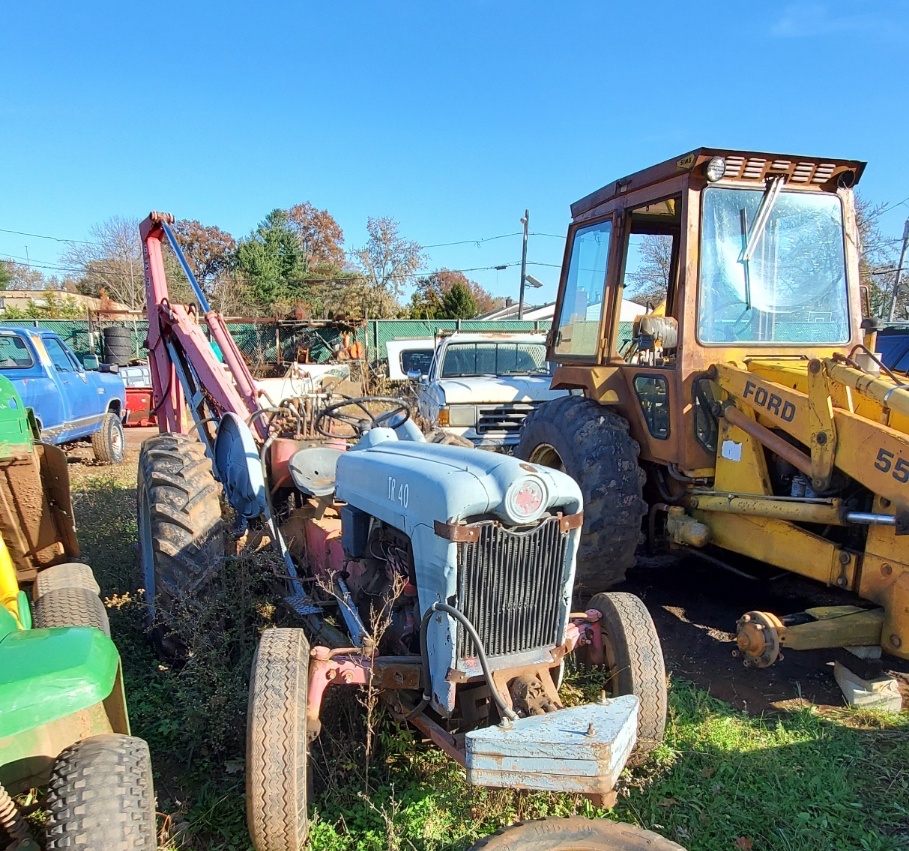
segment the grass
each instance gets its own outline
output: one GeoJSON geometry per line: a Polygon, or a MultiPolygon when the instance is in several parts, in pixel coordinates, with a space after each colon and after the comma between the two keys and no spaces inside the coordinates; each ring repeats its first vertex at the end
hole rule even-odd
{"type": "MultiPolygon", "coordinates": [[[[840,711],[823,713],[811,707],[757,718],[742,714],[684,681],[674,680],[670,692],[671,717],[665,741],[646,764],[626,773],[618,805],[607,814],[574,796],[468,788],[462,770],[412,732],[378,715],[375,749],[365,772],[363,710],[347,696],[336,694],[322,735],[313,747],[314,791],[311,848],[315,851],[454,851],[468,848],[475,839],[515,820],[571,813],[619,819],[652,829],[695,851],[788,851],[798,849],[909,849],[909,716],[840,711]]],[[[146,641],[137,564],[134,465],[111,469],[73,466],[73,490],[83,555],[94,567],[110,609],[112,630],[122,654],[133,730],[148,741],[152,750],[164,849],[244,851],[250,848],[245,825],[243,786],[243,749],[247,677],[257,631],[277,616],[267,601],[261,564],[241,560],[227,566],[222,636],[180,671],[160,663],[146,641]]],[[[576,691],[598,693],[599,684],[574,673],[567,684],[576,691]]]]}

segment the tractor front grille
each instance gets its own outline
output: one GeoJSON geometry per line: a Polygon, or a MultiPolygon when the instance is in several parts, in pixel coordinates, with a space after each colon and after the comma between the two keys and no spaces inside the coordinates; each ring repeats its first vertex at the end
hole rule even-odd
{"type": "MultiPolygon", "coordinates": [[[[561,530],[559,516],[545,519],[529,531],[510,531],[495,522],[476,524],[479,531],[478,540],[458,543],[458,609],[473,623],[489,657],[532,650],[557,643],[561,640],[560,627],[565,617],[564,582],[569,533],[561,530]]],[[[464,629],[459,627],[457,646],[458,658],[476,657],[476,648],[464,629]]]]}
{"type": "Polygon", "coordinates": [[[515,403],[491,407],[481,406],[478,411],[476,430],[479,435],[495,433],[514,434],[519,433],[525,418],[537,405],[529,403],[515,403]]]}

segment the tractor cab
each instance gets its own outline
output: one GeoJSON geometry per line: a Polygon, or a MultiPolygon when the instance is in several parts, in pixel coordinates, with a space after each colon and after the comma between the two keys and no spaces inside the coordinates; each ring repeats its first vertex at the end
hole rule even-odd
{"type": "Polygon", "coordinates": [[[861,341],[858,254],[852,191],[863,171],[864,162],[702,148],[613,182],[573,204],[555,320],[549,340],[548,358],[557,365],[553,388],[583,388],[587,397],[617,408],[630,424],[632,436],[641,444],[641,458],[676,465],[696,476],[714,465],[716,426],[704,410],[710,390],[702,380],[711,363],[760,359],[799,361],[804,374],[808,358],[845,353],[861,341]],[[623,297],[648,301],[648,312],[629,324],[618,320],[623,297]]]}

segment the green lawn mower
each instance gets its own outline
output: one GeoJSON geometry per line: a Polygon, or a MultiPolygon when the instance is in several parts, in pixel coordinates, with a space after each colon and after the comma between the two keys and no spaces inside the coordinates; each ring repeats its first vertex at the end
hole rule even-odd
{"type": "Polygon", "coordinates": [[[153,851],[157,847],[153,787],[148,747],[143,740],[130,736],[119,654],[112,640],[106,612],[90,567],[74,560],[79,554],[74,528],[66,458],[58,448],[40,443],[35,422],[8,380],[0,376],[0,848],[10,851],[63,848],[84,851],[153,851]],[[35,840],[27,816],[40,808],[44,814],[44,841],[35,840]]]}

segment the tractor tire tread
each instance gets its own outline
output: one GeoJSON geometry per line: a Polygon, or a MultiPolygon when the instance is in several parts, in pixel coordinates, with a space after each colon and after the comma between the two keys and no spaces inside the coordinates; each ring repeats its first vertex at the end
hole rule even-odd
{"type": "Polygon", "coordinates": [[[94,627],[99,629],[110,638],[111,632],[107,612],[102,601],[89,587],[60,587],[45,593],[34,602],[33,611],[33,628],[83,627],[94,627]]]}
{"type": "Polygon", "coordinates": [[[640,526],[646,507],[642,493],[645,475],[638,463],[639,445],[629,434],[629,425],[622,417],[593,401],[576,396],[564,396],[545,403],[530,413],[524,422],[520,442],[514,454],[526,461],[538,444],[548,443],[559,453],[566,471],[580,486],[584,500],[584,522],[577,556],[576,589],[606,589],[623,580],[628,569],[634,566],[636,549],[641,537],[640,526]]]}
{"type": "Polygon", "coordinates": [[[565,816],[520,822],[503,828],[475,843],[468,851],[647,851],[686,851],[683,847],[651,831],[629,824],[598,818],[591,819],[578,816],[565,816]]]}
{"type": "Polygon", "coordinates": [[[36,600],[49,592],[64,588],[82,588],[90,591],[95,595],[100,595],[100,588],[89,565],[78,562],[69,562],[55,565],[39,570],[35,583],[34,596],[36,600]]]}
{"type": "Polygon", "coordinates": [[[298,851],[305,840],[308,830],[307,797],[307,749],[306,698],[308,683],[309,644],[302,629],[267,629],[261,636],[251,675],[247,724],[247,767],[246,790],[249,833],[256,851],[298,851]]]}
{"type": "Polygon", "coordinates": [[[47,806],[46,849],[70,849],[83,851],[155,851],[157,844],[154,791],[148,745],[142,740],[129,735],[105,734],[82,740],[63,751],[56,760],[50,782],[47,806]]]}
{"type": "Polygon", "coordinates": [[[616,651],[618,669],[614,674],[614,694],[636,694],[640,701],[637,730],[638,741],[634,753],[640,756],[647,754],[662,742],[665,730],[668,701],[664,658],[659,637],[651,616],[642,600],[634,594],[623,592],[609,592],[595,595],[588,603],[587,609],[594,609],[602,613],[601,624],[605,627],[616,651]]]}

